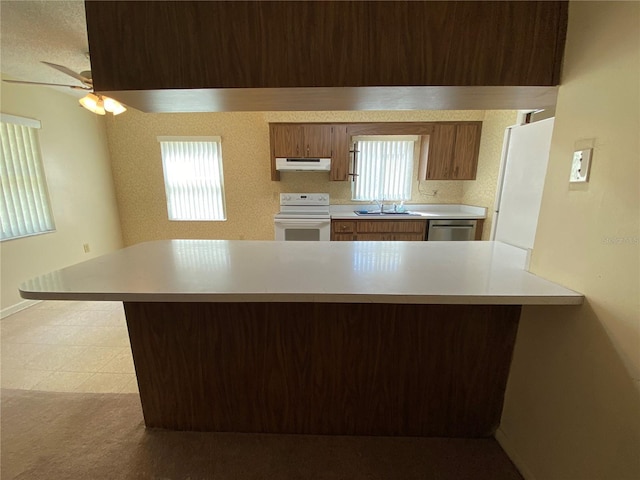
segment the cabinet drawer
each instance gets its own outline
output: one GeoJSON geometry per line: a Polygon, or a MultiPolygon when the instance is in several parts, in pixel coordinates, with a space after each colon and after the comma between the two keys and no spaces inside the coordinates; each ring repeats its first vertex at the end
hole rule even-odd
{"type": "Polygon", "coordinates": [[[332,232],[337,233],[355,233],[355,221],[347,221],[337,220],[332,222],[332,232]]]}
{"type": "Polygon", "coordinates": [[[426,220],[375,220],[373,221],[360,221],[356,222],[356,229],[357,233],[418,233],[424,235],[426,224],[426,220]]]}
{"type": "Polygon", "coordinates": [[[332,235],[331,241],[353,241],[355,240],[354,236],[355,237],[353,233],[337,233],[333,232],[332,235]]]}
{"type": "Polygon", "coordinates": [[[356,238],[357,241],[424,241],[424,234],[420,233],[359,233],[356,238]]]}

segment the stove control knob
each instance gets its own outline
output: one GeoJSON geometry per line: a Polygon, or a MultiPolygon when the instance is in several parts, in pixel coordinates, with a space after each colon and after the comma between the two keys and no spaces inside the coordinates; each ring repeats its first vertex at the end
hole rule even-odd
{"type": "Polygon", "coordinates": [[[324,201],[325,199],[325,197],[321,195],[321,196],[318,197],[319,201],[324,201]]]}
{"type": "Polygon", "coordinates": [[[291,199],[292,198],[288,195],[286,195],[282,198],[287,201],[291,199]]]}

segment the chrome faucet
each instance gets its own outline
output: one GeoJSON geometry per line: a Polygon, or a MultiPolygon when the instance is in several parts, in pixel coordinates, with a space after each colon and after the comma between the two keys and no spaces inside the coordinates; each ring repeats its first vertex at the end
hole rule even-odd
{"type": "Polygon", "coordinates": [[[381,214],[383,213],[384,205],[383,200],[376,200],[378,199],[374,200],[378,207],[379,207],[380,213],[381,214]]]}

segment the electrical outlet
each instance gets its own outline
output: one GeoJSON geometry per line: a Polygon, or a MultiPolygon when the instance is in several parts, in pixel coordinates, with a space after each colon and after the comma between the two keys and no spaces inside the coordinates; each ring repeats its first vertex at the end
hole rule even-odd
{"type": "Polygon", "coordinates": [[[570,183],[583,182],[588,182],[590,169],[591,157],[593,149],[589,147],[588,149],[576,150],[573,155],[571,172],[570,177],[570,183]]]}
{"type": "Polygon", "coordinates": [[[90,251],[90,245],[88,243],[84,243],[86,244],[83,244],[84,253],[89,253],[90,251]]]}

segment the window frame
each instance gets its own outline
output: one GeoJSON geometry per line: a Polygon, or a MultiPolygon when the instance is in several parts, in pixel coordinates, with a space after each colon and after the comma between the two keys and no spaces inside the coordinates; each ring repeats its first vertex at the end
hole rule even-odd
{"type": "MultiPolygon", "coordinates": [[[[160,154],[162,166],[168,220],[172,222],[222,222],[227,220],[226,203],[224,183],[224,176],[222,150],[222,138],[219,136],[158,136],[157,140],[160,145],[160,154]],[[206,190],[212,195],[217,198],[221,211],[221,217],[213,218],[177,218],[177,212],[173,212],[175,205],[175,191],[173,188],[174,181],[169,178],[167,163],[163,151],[162,143],[207,143],[214,144],[216,158],[212,159],[216,162],[212,168],[219,173],[218,178],[209,178],[208,181],[220,185],[216,188],[206,190]],[[175,215],[172,219],[172,211],[175,215]]],[[[192,190],[189,194],[190,201],[194,199],[192,190]]]]}
{"type": "MultiPolygon", "coordinates": [[[[33,130],[33,142],[26,146],[33,155],[31,159],[32,165],[24,165],[19,158],[21,169],[30,170],[29,179],[31,186],[29,192],[30,196],[29,201],[41,203],[39,208],[43,209],[44,215],[30,216],[30,227],[33,231],[21,234],[4,237],[1,235],[4,230],[0,230],[0,243],[30,237],[53,233],[57,231],[42,152],[39,135],[39,131],[42,127],[41,121],[34,119],[4,113],[0,113],[0,123],[9,124],[28,128],[33,130]],[[45,229],[33,230],[34,220],[45,224],[45,229]]],[[[3,185],[3,192],[9,191],[10,196],[15,197],[12,187],[17,188],[15,180],[10,177],[7,181],[6,176],[3,185]]],[[[1,164],[0,168],[8,170],[7,166],[1,164]]],[[[16,160],[11,160],[15,170],[16,160]]],[[[8,214],[8,203],[5,208],[8,214]]],[[[24,212],[20,212],[24,218],[24,212]]]]}
{"type": "Polygon", "coordinates": [[[420,145],[421,138],[419,135],[407,134],[360,134],[351,136],[352,149],[355,153],[353,161],[357,164],[359,171],[355,172],[355,168],[350,169],[356,173],[354,180],[351,185],[351,200],[364,202],[371,201],[408,201],[412,198],[413,192],[414,175],[416,164],[416,147],[420,145]],[[411,163],[405,175],[403,187],[408,190],[408,198],[395,198],[385,195],[380,196],[376,195],[377,198],[355,198],[356,191],[358,183],[362,176],[362,171],[363,159],[358,156],[358,143],[363,141],[405,142],[409,141],[413,143],[410,149],[411,159],[411,163]]]}

